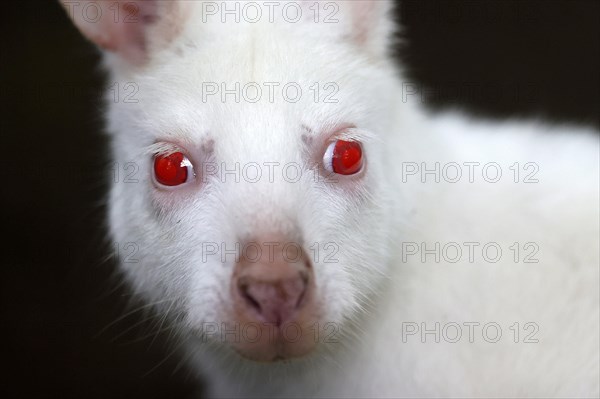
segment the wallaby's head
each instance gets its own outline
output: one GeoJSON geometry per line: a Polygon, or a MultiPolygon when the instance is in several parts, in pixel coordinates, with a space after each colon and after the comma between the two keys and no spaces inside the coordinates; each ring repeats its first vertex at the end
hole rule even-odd
{"type": "Polygon", "coordinates": [[[81,32],[104,50],[104,62],[110,74],[107,116],[114,158],[120,173],[111,190],[109,220],[112,237],[123,249],[121,267],[134,289],[173,317],[183,330],[232,347],[241,355],[256,360],[268,361],[308,354],[316,345],[314,330],[332,322],[341,331],[368,307],[386,273],[389,262],[387,248],[390,216],[384,135],[392,129],[394,73],[388,53],[392,26],[389,1],[209,2],[193,1],[63,2],[81,32]]]}

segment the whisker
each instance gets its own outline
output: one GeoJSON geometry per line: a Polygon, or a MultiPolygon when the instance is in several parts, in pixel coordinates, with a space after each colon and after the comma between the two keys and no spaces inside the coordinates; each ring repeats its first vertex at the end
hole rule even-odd
{"type": "Polygon", "coordinates": [[[116,319],[104,327],[97,333],[91,339],[96,339],[109,329],[111,327],[130,316],[136,313],[150,308],[155,306],[155,305],[169,301],[173,301],[176,299],[165,299],[161,300],[142,305],[139,307],[120,316],[116,319]]]}

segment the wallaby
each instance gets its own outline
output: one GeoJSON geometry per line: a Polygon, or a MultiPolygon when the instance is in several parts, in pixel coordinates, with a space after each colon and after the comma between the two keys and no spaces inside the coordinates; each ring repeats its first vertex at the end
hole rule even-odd
{"type": "Polygon", "coordinates": [[[411,90],[389,52],[396,28],[391,16],[392,1],[128,1],[61,1],[80,32],[101,48],[109,80],[132,89],[131,101],[114,101],[112,89],[107,93],[106,128],[112,140],[112,160],[135,171],[135,183],[117,180],[110,189],[108,222],[111,239],[120,244],[135,243],[137,263],[122,259],[119,266],[132,289],[176,326],[182,354],[213,397],[518,397],[599,397],[599,384],[599,133],[591,127],[520,120],[488,122],[454,112],[430,114],[411,90]]]}

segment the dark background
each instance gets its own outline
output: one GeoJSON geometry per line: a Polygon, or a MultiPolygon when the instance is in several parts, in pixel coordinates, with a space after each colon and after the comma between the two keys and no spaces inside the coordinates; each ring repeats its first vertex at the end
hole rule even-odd
{"type": "MultiPolygon", "coordinates": [[[[103,227],[105,194],[110,173],[105,137],[101,133],[101,110],[98,97],[102,89],[102,74],[97,70],[98,54],[76,31],[56,1],[3,1],[0,34],[1,104],[0,130],[2,147],[0,166],[2,225],[2,355],[4,397],[20,396],[186,398],[193,390],[193,380],[171,352],[166,333],[156,335],[158,320],[140,312],[125,316],[130,295],[114,274],[115,268],[103,227]]],[[[405,44],[398,49],[407,67],[411,81],[418,84],[432,110],[457,105],[486,117],[531,116],[560,121],[586,122],[599,126],[600,92],[600,1],[524,1],[404,1],[399,9],[404,29],[402,36],[405,44]]]]}

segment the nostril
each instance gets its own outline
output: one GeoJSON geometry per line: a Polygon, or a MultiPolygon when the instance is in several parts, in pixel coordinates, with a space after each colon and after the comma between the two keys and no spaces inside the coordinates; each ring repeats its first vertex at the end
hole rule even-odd
{"type": "Polygon", "coordinates": [[[248,316],[254,318],[258,317],[261,320],[279,325],[293,318],[298,310],[303,307],[307,297],[307,290],[309,278],[308,273],[300,272],[291,278],[266,281],[262,279],[246,276],[238,280],[237,286],[238,296],[238,301],[241,306],[240,310],[248,316]]]}
{"type": "Polygon", "coordinates": [[[306,257],[304,257],[304,265],[307,270],[310,269],[311,269],[312,266],[310,260],[306,257]]]}
{"type": "Polygon", "coordinates": [[[306,288],[304,288],[301,293],[297,300],[295,305],[294,308],[297,309],[298,309],[302,306],[306,291],[306,288]]]}
{"type": "Polygon", "coordinates": [[[238,288],[242,297],[251,307],[255,308],[256,311],[261,312],[261,307],[259,302],[253,298],[251,294],[248,291],[249,286],[248,283],[239,283],[238,288]]]}
{"type": "Polygon", "coordinates": [[[296,309],[300,308],[303,304],[304,299],[306,295],[309,279],[308,274],[304,272],[300,272],[300,285],[301,283],[300,293],[297,300],[295,304],[295,309],[296,309]]]}

